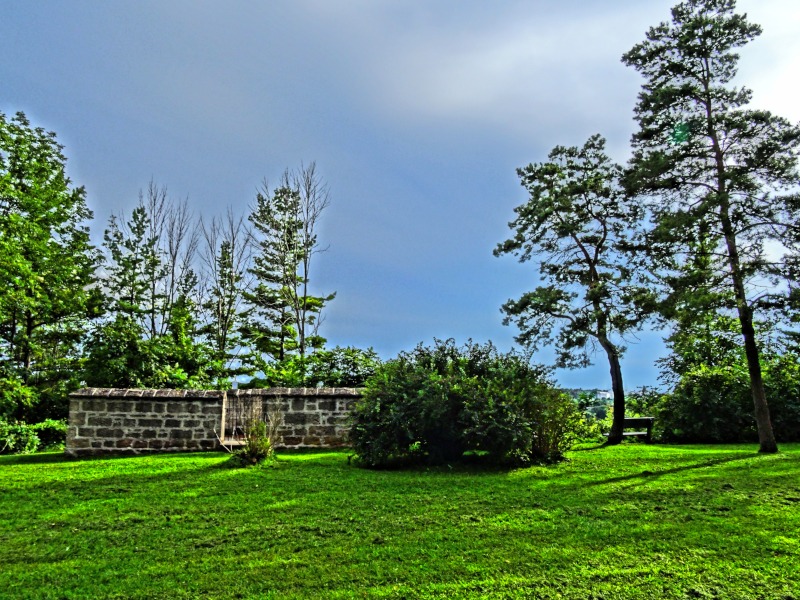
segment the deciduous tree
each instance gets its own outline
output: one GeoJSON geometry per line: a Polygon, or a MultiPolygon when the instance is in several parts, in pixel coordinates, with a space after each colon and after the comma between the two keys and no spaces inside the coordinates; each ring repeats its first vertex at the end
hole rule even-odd
{"type": "Polygon", "coordinates": [[[252,235],[242,217],[236,218],[229,208],[224,219],[215,218],[202,227],[204,244],[201,256],[204,267],[203,272],[202,306],[206,320],[200,331],[211,345],[214,359],[218,365],[219,377],[230,377],[246,371],[247,367],[243,366],[241,328],[245,324],[249,310],[245,302],[245,295],[251,288],[253,275],[249,272],[252,252],[252,235]]]}
{"type": "MultiPolygon", "coordinates": [[[[97,295],[92,290],[98,258],[97,250],[90,244],[87,223],[92,215],[86,204],[84,187],[73,187],[65,171],[66,158],[55,134],[33,126],[22,112],[10,119],[0,112],[0,282],[0,377],[10,378],[42,391],[55,388],[73,377],[77,348],[89,320],[95,313],[97,295]]],[[[44,411],[40,416],[65,416],[44,411]]]]}

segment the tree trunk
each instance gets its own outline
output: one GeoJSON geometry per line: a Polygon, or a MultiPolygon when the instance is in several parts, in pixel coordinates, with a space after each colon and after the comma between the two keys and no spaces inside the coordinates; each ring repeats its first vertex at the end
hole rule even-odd
{"type": "Polygon", "coordinates": [[[777,453],[778,449],[772,426],[764,385],[759,358],[759,353],[756,343],[754,329],[752,323],[752,313],[746,306],[744,311],[740,310],[739,315],[742,331],[751,385],[751,391],[754,403],[754,411],[760,444],[759,453],[777,453]]]}
{"type": "Polygon", "coordinates": [[[613,418],[612,427],[608,437],[607,444],[612,445],[621,443],[623,436],[625,412],[625,396],[621,369],[618,350],[608,339],[601,339],[600,343],[607,355],[609,363],[612,384],[613,404],[613,418]]]}
{"type": "Polygon", "coordinates": [[[722,150],[711,117],[711,102],[707,87],[707,120],[709,133],[715,154],[717,185],[717,196],[720,222],[727,249],[727,258],[744,344],[754,404],[754,411],[759,437],[760,453],[776,453],[778,449],[771,422],[761,371],[759,352],[753,326],[752,311],[747,300],[744,275],[742,271],[738,244],[734,227],[731,218],[731,209],[728,195],[726,167],[722,150]]]}
{"type": "Polygon", "coordinates": [[[752,317],[752,311],[748,303],[741,269],[738,248],[732,224],[729,215],[729,207],[725,196],[721,196],[723,200],[720,207],[720,218],[728,252],[728,260],[746,356],[754,406],[754,415],[756,420],[760,446],[759,451],[763,453],[776,453],[778,449],[771,422],[761,370],[759,351],[756,341],[752,317]]]}

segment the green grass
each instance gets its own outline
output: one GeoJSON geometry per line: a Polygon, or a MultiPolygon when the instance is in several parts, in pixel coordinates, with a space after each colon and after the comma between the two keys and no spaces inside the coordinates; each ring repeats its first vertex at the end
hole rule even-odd
{"type": "Polygon", "coordinates": [[[570,452],[567,463],[501,472],[470,468],[400,471],[368,471],[348,465],[346,453],[281,454],[275,468],[226,469],[226,454],[208,453],[70,461],[57,454],[0,458],[0,598],[584,598],[731,598],[800,599],[800,445],[784,445],[778,455],[757,455],[754,446],[657,446],[633,445],[570,452]]]}

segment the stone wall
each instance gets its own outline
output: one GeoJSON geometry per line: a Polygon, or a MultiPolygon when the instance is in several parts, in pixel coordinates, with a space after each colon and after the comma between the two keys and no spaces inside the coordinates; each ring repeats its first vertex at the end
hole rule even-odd
{"type": "Polygon", "coordinates": [[[66,453],[74,456],[117,453],[140,453],[174,451],[209,450],[218,448],[221,440],[227,447],[240,443],[243,428],[251,418],[280,418],[277,448],[339,447],[347,444],[347,419],[351,405],[361,396],[360,390],[349,388],[279,388],[252,390],[210,391],[204,390],[159,390],[87,388],[71,394],[66,453]]]}
{"type": "Polygon", "coordinates": [[[272,388],[270,389],[232,390],[227,393],[226,416],[226,436],[231,437],[233,425],[240,426],[249,418],[270,418],[270,412],[277,410],[282,424],[278,430],[279,437],[277,448],[335,447],[347,445],[347,420],[351,406],[361,395],[360,390],[352,388],[272,388]]]}
{"type": "Polygon", "coordinates": [[[218,447],[218,442],[214,430],[219,430],[226,392],[222,391],[121,389],[87,388],[71,394],[66,452],[71,455],[84,455],[114,453],[132,453],[199,450],[209,450],[218,447]]]}

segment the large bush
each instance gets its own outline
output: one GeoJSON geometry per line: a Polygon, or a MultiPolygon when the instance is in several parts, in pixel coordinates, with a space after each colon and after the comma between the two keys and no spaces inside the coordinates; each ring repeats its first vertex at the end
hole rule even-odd
{"type": "MultiPolygon", "coordinates": [[[[677,381],[673,389],[667,392],[645,391],[629,396],[629,403],[635,411],[656,416],[655,436],[665,441],[702,443],[755,442],[758,438],[753,411],[753,403],[746,364],[742,361],[731,361],[727,364],[712,366],[698,365],[686,371],[677,381]]],[[[779,442],[800,442],[800,361],[797,355],[789,353],[765,358],[762,362],[762,369],[774,432],[779,442]]]]}
{"type": "Polygon", "coordinates": [[[501,462],[525,463],[536,460],[558,460],[567,448],[582,419],[571,399],[556,390],[547,378],[545,369],[533,365],[517,354],[500,354],[491,343],[484,345],[469,343],[459,349],[452,340],[444,341],[436,340],[433,347],[420,346],[380,366],[366,384],[364,395],[352,411],[350,439],[359,461],[366,466],[377,467],[414,460],[438,463],[460,460],[467,452],[483,453],[501,462]]]}

